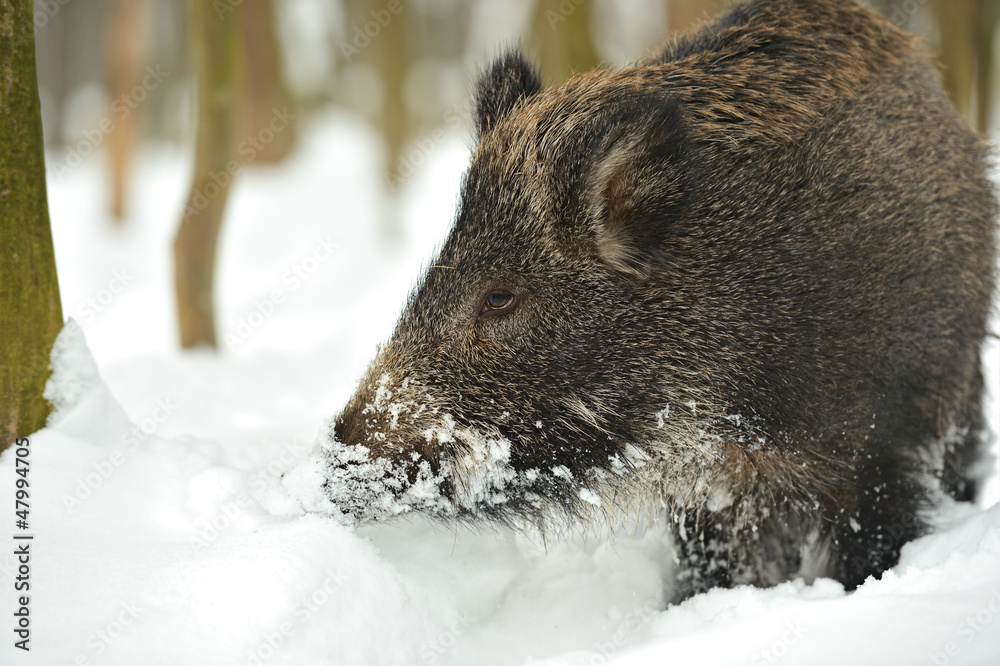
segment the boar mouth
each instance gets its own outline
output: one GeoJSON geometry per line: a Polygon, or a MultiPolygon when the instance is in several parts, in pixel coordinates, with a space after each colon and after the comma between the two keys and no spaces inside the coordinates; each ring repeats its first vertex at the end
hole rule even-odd
{"type": "Polygon", "coordinates": [[[331,437],[321,444],[313,459],[313,464],[318,464],[323,479],[322,494],[342,514],[353,522],[367,522],[387,519],[414,510],[436,513],[448,513],[451,506],[441,488],[446,478],[440,473],[435,471],[430,461],[415,453],[409,459],[395,460],[374,454],[366,445],[347,445],[331,437]]]}
{"type": "Polygon", "coordinates": [[[488,520],[521,528],[530,524],[541,528],[582,516],[581,496],[593,506],[603,494],[599,485],[576,478],[564,467],[547,470],[514,468],[511,442],[499,433],[484,433],[472,428],[460,426],[448,415],[442,415],[424,430],[410,435],[419,438],[419,447],[398,439],[348,444],[340,441],[334,424],[330,423],[311,458],[300,466],[311,480],[308,493],[286,484],[307,510],[332,515],[346,524],[386,521],[406,513],[418,512],[440,520],[488,520]],[[549,515],[553,509],[564,509],[562,516],[549,515]]]}
{"type": "Polygon", "coordinates": [[[433,520],[481,526],[485,523],[519,530],[557,533],[573,524],[589,525],[598,514],[609,520],[622,507],[624,483],[635,476],[640,463],[630,460],[628,455],[614,456],[611,470],[590,470],[598,474],[574,474],[566,467],[516,469],[507,458],[509,450],[505,441],[486,438],[466,437],[469,433],[462,433],[462,439],[442,444],[447,456],[436,465],[418,455],[401,462],[379,456],[363,445],[345,445],[331,438],[322,444],[311,462],[320,490],[321,502],[304,508],[334,517],[347,525],[386,521],[414,511],[433,520]]]}
{"type": "Polygon", "coordinates": [[[524,442],[495,425],[477,426],[459,422],[447,411],[447,402],[439,401],[427,388],[405,380],[397,383],[385,373],[356,394],[336,420],[328,423],[309,463],[312,490],[319,500],[303,503],[306,509],[337,516],[347,523],[383,521],[414,510],[438,519],[487,520],[519,527],[564,524],[602,506],[601,497],[609,498],[612,485],[628,476],[626,468],[607,474],[572,472],[565,465],[524,458],[526,450],[544,448],[540,442],[524,442]]]}
{"type": "Polygon", "coordinates": [[[458,426],[450,415],[443,415],[423,430],[401,433],[405,438],[348,444],[341,441],[335,427],[318,452],[323,470],[323,492],[340,511],[361,522],[384,520],[409,511],[418,511],[442,518],[453,518],[481,512],[509,502],[507,491],[517,485],[518,477],[510,463],[512,445],[501,435],[486,436],[472,429],[458,426]]]}

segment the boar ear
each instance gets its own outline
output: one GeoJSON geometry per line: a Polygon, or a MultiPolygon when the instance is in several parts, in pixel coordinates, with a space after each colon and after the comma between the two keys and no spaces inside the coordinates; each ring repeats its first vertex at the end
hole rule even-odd
{"type": "Polygon", "coordinates": [[[653,267],[664,255],[663,248],[666,238],[676,227],[675,223],[685,212],[692,197],[693,169],[677,100],[655,94],[624,101],[602,119],[606,133],[585,180],[585,190],[597,255],[612,269],[641,279],[647,276],[653,267]]]}
{"type": "Polygon", "coordinates": [[[510,113],[519,102],[536,94],[541,90],[541,81],[538,74],[517,49],[510,49],[498,57],[488,69],[480,75],[476,89],[476,124],[477,136],[481,136],[501,119],[510,113]]]}

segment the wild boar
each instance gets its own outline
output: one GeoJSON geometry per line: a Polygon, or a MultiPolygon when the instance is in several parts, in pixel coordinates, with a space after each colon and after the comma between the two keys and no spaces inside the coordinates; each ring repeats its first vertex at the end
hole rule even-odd
{"type": "Polygon", "coordinates": [[[913,38],[851,0],[755,0],[624,70],[587,72],[554,89],[544,89],[537,73],[518,51],[506,52],[481,76],[476,93],[476,141],[453,229],[407,303],[392,337],[380,351],[311,463],[330,504],[355,520],[380,520],[414,509],[447,519],[553,527],[576,521],[641,512],[674,523],[680,568],[675,599],[718,585],[772,585],[796,576],[831,576],[851,588],[896,563],[900,545],[928,530],[927,513],[942,496],[971,497],[982,437],[980,352],[994,283],[996,202],[986,175],[987,150],[954,111],[926,54],[913,38]]]}

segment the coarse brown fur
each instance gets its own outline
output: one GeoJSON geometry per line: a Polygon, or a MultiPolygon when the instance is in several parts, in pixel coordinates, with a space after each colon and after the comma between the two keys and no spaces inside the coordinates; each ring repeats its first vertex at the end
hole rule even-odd
{"type": "Polygon", "coordinates": [[[477,94],[477,139],[454,229],[405,308],[397,328],[335,424],[324,452],[327,493],[342,510],[360,519],[379,519],[410,509],[461,519],[545,524],[623,510],[647,510],[676,523],[681,567],[675,599],[718,585],[777,583],[798,575],[828,575],[852,587],[895,563],[901,545],[927,530],[926,511],[945,494],[968,499],[974,490],[970,469],[982,444],[980,352],[994,281],[996,203],[986,176],[986,149],[955,114],[926,55],[911,37],[851,0],[759,0],[748,3],[631,68],[583,74],[547,91],[518,52],[505,53],[482,77],[477,94]]]}

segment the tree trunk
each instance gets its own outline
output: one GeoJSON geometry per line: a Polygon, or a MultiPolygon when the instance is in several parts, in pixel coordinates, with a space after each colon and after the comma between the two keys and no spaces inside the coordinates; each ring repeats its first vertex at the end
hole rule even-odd
{"type": "MultiPolygon", "coordinates": [[[[112,99],[121,99],[141,84],[147,45],[149,41],[149,20],[151,16],[151,7],[148,0],[118,0],[110,5],[108,16],[108,49],[110,88],[112,99]]],[[[130,161],[138,137],[139,111],[137,107],[116,120],[114,128],[107,137],[107,142],[111,171],[112,199],[112,216],[117,223],[122,223],[126,215],[126,201],[130,161]]]]}
{"type": "Polygon", "coordinates": [[[236,160],[235,139],[240,117],[238,106],[240,95],[239,83],[242,71],[240,7],[197,0],[189,0],[188,11],[194,65],[198,80],[198,122],[194,177],[192,187],[174,245],[175,280],[181,343],[185,349],[200,345],[216,346],[213,293],[216,246],[231,183],[241,166],[236,160]]]}
{"type": "MultiPolygon", "coordinates": [[[[408,13],[414,11],[414,7],[405,4],[401,13],[390,18],[381,33],[373,40],[374,60],[383,84],[383,104],[378,120],[379,128],[387,145],[390,183],[398,181],[398,167],[404,150],[412,135],[412,119],[405,99],[404,88],[409,67],[413,60],[408,24],[410,20],[408,13]]],[[[391,238],[399,233],[399,229],[395,226],[398,221],[393,215],[383,219],[382,234],[391,238]]],[[[383,11],[385,3],[378,0],[370,0],[367,4],[371,12],[383,11]]]]}
{"type": "Polygon", "coordinates": [[[977,55],[976,80],[976,125],[979,132],[985,135],[991,132],[991,116],[996,69],[994,65],[994,40],[997,28],[1000,24],[1000,4],[993,0],[979,0],[978,5],[976,40],[977,55]]]}
{"type": "Polygon", "coordinates": [[[668,33],[675,35],[686,32],[705,21],[713,19],[723,12],[732,2],[728,0],[668,0],[667,11],[668,33]]]}
{"type": "Polygon", "coordinates": [[[592,2],[588,1],[578,4],[557,0],[537,0],[532,21],[531,49],[540,57],[541,74],[547,85],[560,85],[574,74],[591,70],[600,63],[593,44],[592,25],[592,2]]]}
{"type": "Polygon", "coordinates": [[[42,127],[35,64],[33,12],[32,0],[0,0],[0,174],[0,423],[3,433],[0,450],[10,446],[14,441],[43,427],[50,409],[42,394],[49,372],[49,353],[63,322],[47,204],[42,127]]]}
{"type": "Polygon", "coordinates": [[[934,0],[933,7],[939,33],[939,62],[945,86],[953,102],[960,114],[973,126],[975,121],[972,109],[973,93],[975,84],[977,51],[974,38],[975,27],[975,0],[934,0]]]}
{"type": "MultiPolygon", "coordinates": [[[[277,111],[294,116],[296,112],[295,103],[284,82],[281,69],[282,59],[275,26],[275,14],[272,0],[254,0],[241,5],[243,15],[244,101],[242,107],[242,131],[239,136],[254,136],[269,126],[277,111]]],[[[270,142],[263,145],[253,161],[258,164],[271,164],[281,162],[292,152],[296,138],[296,127],[293,121],[290,126],[275,134],[270,142]]]]}

